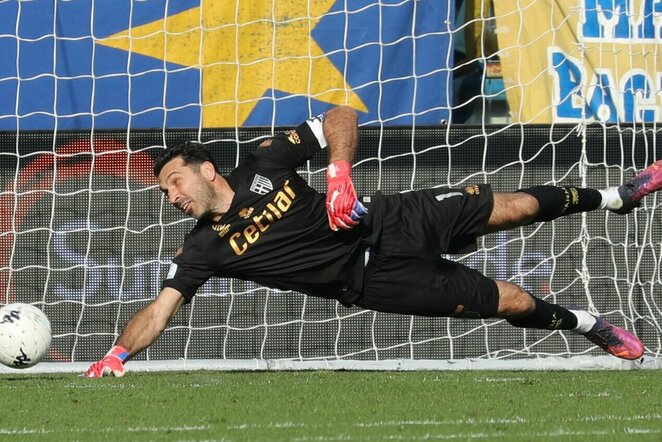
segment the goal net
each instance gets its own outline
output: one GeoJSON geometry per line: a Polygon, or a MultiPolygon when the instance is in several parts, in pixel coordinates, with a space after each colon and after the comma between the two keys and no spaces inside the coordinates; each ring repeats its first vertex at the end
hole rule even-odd
{"type": "MultiPolygon", "coordinates": [[[[167,205],[150,173],[153,160],[162,147],[185,139],[206,143],[227,174],[265,138],[342,103],[360,111],[360,147],[353,174],[359,194],[394,193],[426,188],[490,183],[497,192],[541,184],[570,185],[603,188],[619,184],[661,156],[662,86],[662,14],[656,1],[547,1],[513,2],[449,1],[227,1],[221,6],[204,1],[68,1],[42,3],[0,1],[0,250],[0,303],[27,302],[42,307],[53,323],[53,345],[46,362],[55,369],[99,359],[115,341],[127,320],[156,296],[176,250],[195,223],[167,205]]],[[[210,280],[175,317],[156,343],[133,360],[136,367],[269,368],[561,368],[630,367],[604,354],[585,339],[569,333],[517,329],[500,320],[464,320],[400,316],[350,308],[328,300],[222,278],[210,280]]],[[[646,345],[646,360],[658,367],[662,344],[662,234],[658,196],[648,196],[634,213],[625,216],[599,211],[486,236],[475,253],[451,257],[494,278],[511,281],[554,303],[580,305],[639,335],[646,345]]],[[[314,187],[324,193],[326,158],[320,154],[299,171],[314,187]]]]}

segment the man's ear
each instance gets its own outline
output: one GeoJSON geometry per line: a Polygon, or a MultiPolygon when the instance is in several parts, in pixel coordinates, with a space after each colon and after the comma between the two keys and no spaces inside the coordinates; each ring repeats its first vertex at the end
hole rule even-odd
{"type": "Polygon", "coordinates": [[[216,171],[213,164],[210,162],[204,162],[201,166],[201,172],[204,178],[210,181],[214,180],[216,176],[216,171]]]}

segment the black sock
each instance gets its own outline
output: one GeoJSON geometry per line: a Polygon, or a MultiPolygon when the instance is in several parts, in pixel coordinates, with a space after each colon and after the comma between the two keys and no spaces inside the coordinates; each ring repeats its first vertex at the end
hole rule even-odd
{"type": "Polygon", "coordinates": [[[517,191],[526,193],[536,198],[539,204],[539,210],[533,222],[546,221],[550,221],[562,216],[580,212],[590,211],[599,208],[602,201],[602,195],[598,190],[586,188],[547,186],[535,186],[517,191]]]}
{"type": "Polygon", "coordinates": [[[577,327],[578,322],[576,317],[572,312],[565,308],[555,304],[551,304],[545,301],[532,296],[535,302],[535,308],[533,312],[526,316],[513,319],[507,319],[510,324],[517,327],[551,330],[561,329],[564,330],[571,330],[577,327]]]}

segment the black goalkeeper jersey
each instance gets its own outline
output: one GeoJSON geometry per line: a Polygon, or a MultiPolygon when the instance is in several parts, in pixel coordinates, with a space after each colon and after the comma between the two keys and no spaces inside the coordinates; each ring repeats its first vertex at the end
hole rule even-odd
{"type": "Polygon", "coordinates": [[[199,287],[211,277],[227,277],[254,281],[264,286],[287,290],[294,290],[311,295],[336,299],[349,305],[360,290],[364,259],[364,248],[361,238],[366,231],[366,220],[355,229],[333,232],[329,227],[325,204],[326,196],[312,189],[302,177],[297,174],[295,169],[321,150],[321,119],[312,119],[293,130],[275,136],[270,146],[258,148],[226,178],[235,194],[229,209],[218,222],[208,219],[201,219],[187,236],[181,253],[175,257],[163,287],[175,288],[190,302],[199,287]]]}

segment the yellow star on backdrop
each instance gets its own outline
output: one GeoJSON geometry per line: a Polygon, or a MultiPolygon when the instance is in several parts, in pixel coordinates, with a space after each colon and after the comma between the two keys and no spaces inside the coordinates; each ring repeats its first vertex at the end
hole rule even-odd
{"type": "Polygon", "coordinates": [[[274,89],[290,94],[302,95],[333,104],[345,104],[365,112],[367,108],[346,82],[341,72],[334,66],[311,36],[312,31],[336,0],[234,0],[222,1],[202,0],[201,6],[150,23],[115,34],[100,41],[102,45],[137,53],[181,65],[202,69],[202,93],[203,127],[233,127],[242,125],[267,90],[274,89]]]}

